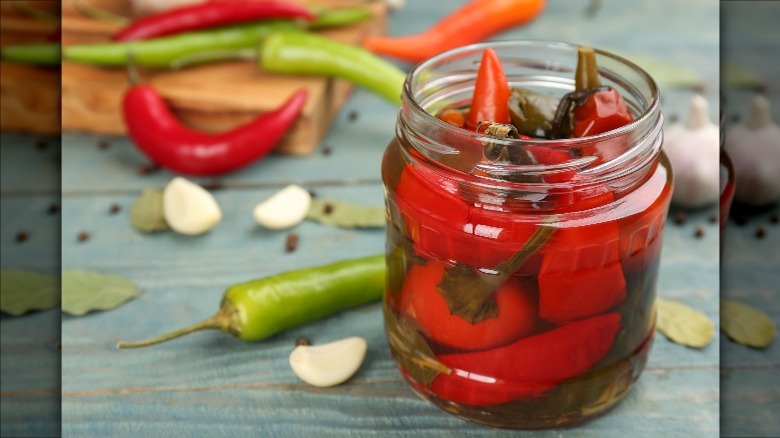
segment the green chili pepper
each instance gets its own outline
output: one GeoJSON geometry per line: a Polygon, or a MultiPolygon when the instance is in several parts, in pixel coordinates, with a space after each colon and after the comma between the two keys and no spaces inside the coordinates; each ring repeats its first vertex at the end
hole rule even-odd
{"type": "Polygon", "coordinates": [[[0,48],[0,58],[8,61],[43,66],[59,66],[61,63],[61,51],[59,43],[40,43],[36,44],[10,45],[0,48]]]}
{"type": "Polygon", "coordinates": [[[327,9],[320,9],[312,8],[317,15],[316,19],[308,25],[310,29],[314,30],[328,28],[345,26],[361,22],[373,16],[370,10],[360,7],[343,7],[345,8],[327,9]]]}
{"type": "Polygon", "coordinates": [[[140,342],[118,342],[117,348],[133,348],[153,345],[200,330],[217,329],[247,341],[259,341],[285,330],[319,319],[339,311],[377,300],[381,297],[385,286],[385,255],[376,255],[364,258],[342,261],[327,265],[286,272],[273,276],[235,285],[225,290],[220,309],[216,315],[200,323],[164,335],[140,342]]]}
{"type": "MultiPolygon", "coordinates": [[[[189,32],[163,37],[140,41],[118,42],[69,46],[64,49],[64,56],[66,60],[106,66],[122,66],[126,64],[132,51],[136,66],[168,68],[176,61],[204,53],[225,53],[229,54],[241,49],[254,48],[261,39],[272,32],[284,30],[300,30],[308,24],[290,20],[268,20],[254,23],[189,32]]],[[[319,29],[348,25],[367,18],[366,10],[362,8],[342,8],[322,11],[311,26],[319,29]]],[[[214,57],[214,61],[235,58],[230,55],[214,57]]]]}
{"type": "Polygon", "coordinates": [[[274,31],[285,29],[298,29],[298,25],[292,21],[266,21],[262,22],[200,31],[188,32],[170,36],[141,41],[70,46],[64,48],[64,58],[67,60],[107,66],[122,66],[126,64],[132,51],[135,64],[139,66],[165,68],[175,59],[203,51],[238,49],[253,47],[260,39],[274,31]]]}
{"type": "Polygon", "coordinates": [[[404,72],[388,62],[357,46],[341,43],[318,35],[301,32],[276,32],[265,38],[261,43],[258,60],[261,68],[267,71],[279,73],[318,75],[344,78],[379,94],[394,103],[400,103],[403,84],[406,76],[404,72]]]}

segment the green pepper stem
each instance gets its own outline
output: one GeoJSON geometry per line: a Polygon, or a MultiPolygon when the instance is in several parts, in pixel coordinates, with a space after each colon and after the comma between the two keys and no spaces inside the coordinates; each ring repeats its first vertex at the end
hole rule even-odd
{"type": "Polygon", "coordinates": [[[601,84],[594,49],[589,47],[579,47],[577,54],[578,56],[575,74],[575,90],[579,91],[600,86],[601,84]]]}
{"type": "Polygon", "coordinates": [[[86,16],[100,21],[119,24],[124,26],[130,23],[132,19],[89,5],[86,0],[75,0],[75,8],[80,12],[86,16]]]}
{"type": "Polygon", "coordinates": [[[166,334],[141,341],[133,342],[127,342],[121,341],[117,342],[116,347],[120,349],[138,348],[145,347],[157,344],[189,334],[197,331],[209,329],[217,329],[225,332],[230,323],[229,316],[221,311],[214,316],[204,321],[166,334]]]}
{"type": "Polygon", "coordinates": [[[132,50],[128,53],[127,64],[127,77],[129,82],[131,86],[139,85],[142,81],[141,80],[140,73],[137,66],[134,53],[133,54],[132,50]]]}
{"type": "Polygon", "coordinates": [[[14,9],[21,14],[27,17],[32,18],[39,21],[45,21],[58,26],[60,25],[60,18],[44,10],[39,9],[31,6],[25,1],[18,1],[13,3],[14,9]]]}

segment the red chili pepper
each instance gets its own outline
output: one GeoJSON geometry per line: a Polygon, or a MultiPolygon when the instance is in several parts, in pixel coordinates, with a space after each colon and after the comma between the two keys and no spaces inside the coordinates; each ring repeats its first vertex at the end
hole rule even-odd
{"type": "Polygon", "coordinates": [[[466,119],[465,128],[474,131],[480,121],[490,121],[498,123],[507,124],[511,122],[508,104],[511,91],[500,61],[495,51],[491,49],[486,49],[483,54],[477,75],[474,93],[469,113],[466,119]]]}
{"type": "Polygon", "coordinates": [[[506,29],[528,22],[539,15],[544,8],[546,2],[542,0],[473,0],[449,15],[421,34],[403,37],[369,37],[364,40],[364,46],[368,49],[380,54],[387,55],[410,62],[416,63],[435,55],[454,48],[479,42],[506,29]]]}
{"type": "Polygon", "coordinates": [[[414,265],[407,275],[399,302],[400,310],[408,314],[421,324],[429,338],[438,343],[464,350],[483,350],[504,345],[530,335],[536,330],[538,321],[535,285],[531,282],[510,278],[497,288],[494,295],[499,311],[498,316],[472,324],[462,317],[451,313],[444,298],[437,288],[445,272],[445,264],[429,261],[424,265],[414,265]]]}
{"type": "Polygon", "coordinates": [[[609,313],[570,323],[546,332],[525,338],[506,346],[485,351],[439,355],[435,358],[453,371],[449,374],[438,374],[429,389],[443,399],[467,405],[491,405],[505,403],[517,398],[537,396],[562,381],[586,372],[608,353],[620,328],[620,314],[609,313]]]}
{"type": "Polygon", "coordinates": [[[259,1],[255,0],[235,0],[237,1],[210,2],[174,8],[160,13],[147,16],[135,21],[111,37],[114,41],[143,40],[187,31],[252,21],[276,18],[285,19],[299,18],[313,21],[315,14],[300,5],[274,0],[259,1]]]}
{"type": "Polygon", "coordinates": [[[291,128],[304,107],[308,93],[304,90],[296,92],[289,100],[276,110],[261,115],[251,122],[224,133],[210,134],[195,131],[183,125],[179,122],[161,97],[150,84],[140,84],[132,87],[124,96],[123,111],[128,132],[138,148],[155,163],[176,172],[193,175],[214,175],[233,171],[250,163],[269,153],[287,131],[291,128]]]}
{"type": "Polygon", "coordinates": [[[573,130],[572,134],[573,138],[597,135],[623,126],[632,122],[633,118],[620,93],[616,89],[600,90],[592,94],[580,105],[575,108],[573,114],[573,130]]]}

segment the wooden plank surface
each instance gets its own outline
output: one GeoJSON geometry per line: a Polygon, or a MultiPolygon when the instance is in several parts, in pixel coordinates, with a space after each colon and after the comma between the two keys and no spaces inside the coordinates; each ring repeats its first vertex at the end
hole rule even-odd
{"type": "MultiPolygon", "coordinates": [[[[248,122],[259,115],[277,108],[299,89],[306,89],[309,94],[306,106],[293,128],[281,141],[276,150],[284,153],[304,155],[311,153],[327,131],[333,119],[344,104],[353,87],[347,81],[315,76],[292,76],[264,73],[251,60],[198,66],[175,71],[147,70],[142,73],[143,79],[153,85],[183,123],[193,128],[207,132],[222,132],[248,122]]],[[[123,68],[101,68],[73,62],[64,62],[62,70],[62,126],[64,130],[105,134],[125,134],[126,130],[121,111],[122,98],[129,84],[123,68]]],[[[105,42],[119,26],[100,22],[87,17],[74,7],[74,0],[66,0],[63,4],[63,45],[105,42]]],[[[357,44],[367,35],[382,35],[386,28],[386,7],[382,1],[363,5],[374,15],[370,20],[347,27],[322,31],[323,35],[345,43],[357,44]]],[[[128,15],[127,5],[116,0],[97,0],[93,6],[128,15]]],[[[348,4],[341,0],[301,1],[307,5],[332,7],[348,4]]]]}
{"type": "MultiPolygon", "coordinates": [[[[128,275],[145,291],[143,296],[114,311],[64,320],[64,393],[63,402],[64,432],[68,435],[118,435],[240,436],[248,433],[277,436],[490,436],[511,434],[465,422],[443,413],[411,394],[394,367],[385,343],[378,304],[356,309],[283,334],[262,343],[246,344],[219,333],[203,333],[143,351],[115,351],[112,344],[120,338],[138,339],[205,318],[214,312],[225,285],[293,268],[383,251],[384,237],[381,231],[344,231],[305,222],[294,230],[302,237],[298,250],[292,254],[284,253],[285,233],[262,232],[254,223],[249,212],[258,201],[289,182],[298,182],[320,194],[372,205],[383,202],[378,170],[382,152],[393,132],[396,109],[361,90],[355,92],[321,144],[333,150],[329,156],[318,152],[303,159],[276,155],[220,180],[226,188],[214,193],[224,212],[222,223],[205,237],[193,239],[175,235],[141,236],[128,227],[126,215],[112,217],[105,212],[113,202],[126,208],[142,186],[163,185],[173,176],[166,171],[139,177],[135,168],[145,162],[124,139],[112,138],[108,151],[97,150],[95,136],[65,137],[72,150],[64,158],[63,191],[67,194],[63,212],[63,252],[65,265],[128,275]],[[304,335],[319,343],[355,334],[366,337],[370,349],[361,371],[345,386],[316,390],[303,386],[290,371],[286,360],[296,337],[304,335]],[[89,242],[80,245],[74,238],[81,228],[94,233],[89,242]],[[358,110],[358,120],[352,123],[344,112],[358,110]]],[[[574,430],[576,436],[624,436],[629,429],[637,436],[716,436],[718,432],[718,339],[702,351],[686,349],[658,336],[647,371],[627,400],[606,416],[574,430]]],[[[699,71],[714,91],[718,80],[707,60],[717,59],[717,31],[693,30],[679,18],[679,35],[635,32],[628,38],[614,27],[626,20],[638,20],[642,13],[662,15],[662,6],[640,12],[611,1],[585,30],[563,24],[582,19],[581,11],[551,2],[545,17],[506,36],[590,41],[635,52],[643,48],[648,54],[663,55],[670,46],[685,48],[674,54],[674,60],[699,71]]],[[[717,228],[706,221],[710,211],[693,215],[686,227],[668,226],[658,294],[690,303],[717,321],[717,228]],[[706,227],[705,239],[693,239],[695,225],[706,227]]],[[[416,1],[390,19],[391,33],[406,33],[425,28],[455,1],[436,8],[416,1]]],[[[697,2],[680,14],[715,23],[714,2],[697,2]]],[[[664,97],[670,112],[681,112],[690,92],[670,92],[664,97]]],[[[528,434],[557,437],[559,431],[528,434]]]]}
{"type": "MultiPolygon", "coordinates": [[[[0,263],[0,268],[18,268],[44,274],[57,275],[60,270],[60,214],[49,214],[50,205],[60,206],[59,185],[59,159],[60,149],[59,138],[42,138],[37,136],[0,134],[0,263]],[[16,236],[19,231],[27,232],[27,240],[17,243],[16,236]]],[[[59,338],[61,323],[61,311],[55,309],[17,317],[0,314],[0,378],[2,385],[0,396],[0,436],[58,436],[60,432],[60,418],[61,352],[56,345],[59,338]]]]}
{"type": "MultiPolygon", "coordinates": [[[[136,170],[145,161],[125,138],[112,137],[107,150],[96,147],[102,137],[82,134],[65,135],[63,149],[62,265],[128,276],[144,291],[142,296],[117,309],[77,318],[62,318],[63,432],[64,436],[500,436],[514,433],[475,425],[445,414],[411,393],[391,361],[381,325],[381,310],[375,303],[284,333],[263,343],[245,343],[216,332],[201,333],[146,350],[118,351],[112,347],[117,339],[138,339],[202,319],[215,311],[224,288],[233,283],[286,270],[383,251],[385,234],[380,230],[348,231],[306,222],[294,230],[302,237],[296,253],[284,252],[285,233],[262,231],[252,220],[251,209],[257,202],[290,182],[298,182],[320,194],[374,206],[383,202],[378,168],[385,145],[392,136],[397,109],[362,90],[355,91],[319,147],[328,145],[332,154],[317,153],[304,158],[275,155],[221,180],[225,188],[214,193],[223,210],[223,222],[205,237],[189,238],[169,233],[145,237],[129,228],[127,208],[142,187],[163,185],[173,176],[165,171],[140,177],[136,170]],[[366,361],[357,375],[343,386],[317,390],[301,384],[289,369],[287,358],[297,336],[305,335],[317,343],[357,334],[365,337],[370,345],[366,361]],[[91,240],[80,244],[75,237],[82,230],[91,233],[91,240]],[[358,109],[358,121],[351,122],[344,111],[358,109]],[[114,202],[123,208],[119,215],[108,214],[114,202]]],[[[601,10],[591,19],[582,14],[588,2],[551,2],[540,20],[499,37],[574,40],[663,58],[689,67],[703,76],[708,99],[717,100],[717,1],[690,1],[625,2],[603,1],[601,10]]],[[[657,336],[647,369],[628,398],[609,414],[565,433],[584,437],[663,436],[667,437],[718,436],[718,369],[720,338],[701,350],[686,349],[657,336]]],[[[692,214],[684,227],[668,222],[658,287],[659,295],[687,302],[718,322],[718,227],[708,222],[709,210],[692,214]],[[692,237],[696,226],[706,228],[702,240],[692,237]]],[[[391,35],[420,31],[460,3],[454,0],[412,3],[389,19],[391,35]]],[[[681,115],[691,91],[664,90],[664,111],[681,115]]],[[[2,220],[16,217],[5,205],[13,197],[34,197],[9,181],[10,193],[3,192],[2,220]]],[[[20,421],[10,431],[33,434],[35,423],[20,421]]],[[[43,157],[24,150],[30,166],[40,168],[43,157]]],[[[561,436],[561,430],[522,434],[543,437],[561,436]]],[[[31,400],[20,394],[3,394],[5,400],[31,400]]],[[[19,318],[17,332],[37,320],[19,318]]],[[[18,170],[19,179],[32,179],[28,172],[18,170]]],[[[19,370],[30,377],[36,370],[19,370]]]]}

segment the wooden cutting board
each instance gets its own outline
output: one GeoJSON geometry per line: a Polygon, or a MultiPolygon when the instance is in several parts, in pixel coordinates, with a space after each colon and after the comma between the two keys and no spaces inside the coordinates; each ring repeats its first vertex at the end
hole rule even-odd
{"type": "MultiPolygon", "coordinates": [[[[309,91],[309,98],[301,116],[292,129],[276,147],[279,152],[300,155],[311,153],[324,135],[352,89],[352,85],[344,80],[320,77],[286,76],[261,72],[252,62],[235,61],[188,68],[179,71],[149,70],[142,71],[143,79],[153,84],[183,122],[192,128],[208,132],[217,132],[230,129],[279,106],[298,89],[305,88],[309,91]]],[[[122,134],[126,132],[120,108],[123,95],[128,86],[125,69],[121,68],[101,68],[65,61],[62,66],[62,130],[110,134],[122,134]]],[[[75,0],[64,0],[62,8],[63,46],[104,41],[120,27],[111,23],[97,21],[82,14],[75,6],[75,0]]],[[[373,13],[373,18],[357,25],[322,32],[322,34],[343,42],[359,44],[365,36],[385,34],[387,20],[385,2],[361,3],[373,13]]],[[[127,16],[131,15],[128,0],[89,0],[90,5],[127,16]]],[[[296,0],[300,3],[333,7],[357,3],[334,0],[296,0]]]]}
{"type": "MultiPolygon", "coordinates": [[[[25,132],[56,135],[60,133],[60,70],[27,66],[6,62],[0,62],[0,130],[25,132]]],[[[25,44],[45,42],[49,36],[57,30],[57,26],[51,22],[30,17],[20,10],[18,4],[42,10],[51,14],[57,13],[60,8],[59,2],[55,0],[43,0],[30,3],[7,1],[0,2],[0,46],[15,44],[25,44]]]]}

